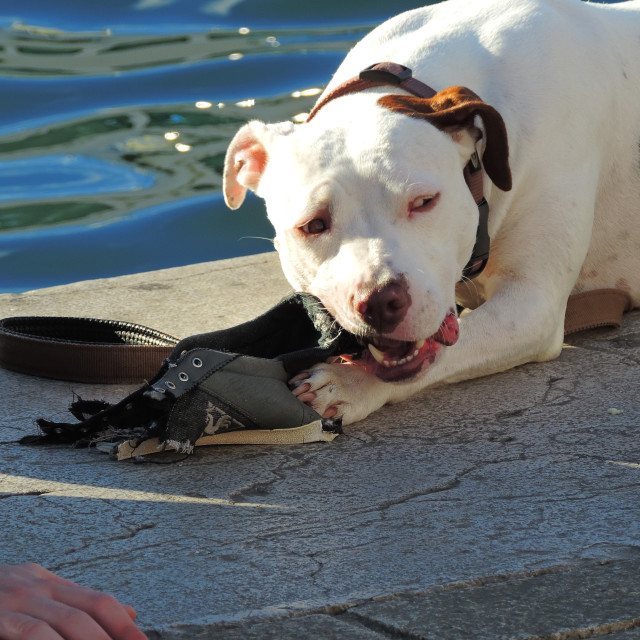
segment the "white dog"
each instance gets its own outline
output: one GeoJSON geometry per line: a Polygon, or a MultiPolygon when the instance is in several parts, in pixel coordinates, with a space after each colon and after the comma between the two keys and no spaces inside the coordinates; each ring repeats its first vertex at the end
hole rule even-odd
{"type": "Polygon", "coordinates": [[[240,207],[249,188],[265,199],[285,275],[296,289],[317,295],[342,326],[363,339],[363,355],[350,362],[322,364],[294,378],[296,395],[326,417],[342,417],[345,423],[358,421],[387,402],[397,402],[429,385],[493,373],[530,361],[556,358],[562,347],[565,309],[569,294],[610,287],[627,295],[632,306],[640,306],[640,0],[610,5],[589,4],[578,0],[450,0],[396,16],[369,34],[346,57],[307,122],[300,125],[251,122],[238,132],[227,153],[224,193],[230,208],[240,207]],[[461,317],[458,337],[456,297],[478,308],[461,317]],[[485,268],[487,243],[483,195],[489,203],[488,231],[492,248],[485,268]],[[386,60],[380,71],[358,72],[386,60]],[[475,172],[478,152],[484,169],[475,172]],[[456,287],[463,275],[474,279],[456,287]]]}

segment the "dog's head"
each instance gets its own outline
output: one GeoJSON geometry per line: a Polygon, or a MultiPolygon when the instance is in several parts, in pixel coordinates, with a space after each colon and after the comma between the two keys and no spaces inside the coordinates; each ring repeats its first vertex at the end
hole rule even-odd
{"type": "Polygon", "coordinates": [[[227,204],[235,210],[242,204],[248,188],[266,200],[268,215],[276,231],[275,243],[286,276],[295,289],[316,295],[344,328],[361,337],[367,348],[357,363],[384,380],[394,381],[415,377],[438,357],[442,345],[453,345],[458,335],[454,291],[473,249],[478,222],[478,208],[463,178],[463,169],[482,138],[484,168],[495,185],[507,191],[511,182],[505,126],[499,113],[468,90],[457,86],[441,92],[429,99],[391,93],[380,98],[373,109],[368,95],[358,94],[326,104],[309,123],[266,125],[254,120],[240,130],[228,148],[224,176],[224,191],[227,204]]]}

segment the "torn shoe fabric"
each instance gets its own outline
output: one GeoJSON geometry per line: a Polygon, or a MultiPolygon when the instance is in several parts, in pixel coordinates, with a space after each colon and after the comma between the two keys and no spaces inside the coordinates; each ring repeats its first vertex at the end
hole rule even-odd
{"type": "Polygon", "coordinates": [[[120,459],[170,449],[191,454],[195,446],[207,444],[279,444],[331,440],[341,430],[339,421],[323,418],[291,393],[287,381],[297,373],[315,364],[337,356],[355,354],[362,348],[354,336],[341,329],[316,298],[307,294],[293,294],[256,319],[228,329],[191,336],[179,342],[158,372],[150,381],[115,405],[78,398],[69,409],[78,422],[66,423],[37,420],[43,435],[23,437],[23,444],[56,443],[74,443],[78,446],[115,442],[113,453],[120,459]]]}

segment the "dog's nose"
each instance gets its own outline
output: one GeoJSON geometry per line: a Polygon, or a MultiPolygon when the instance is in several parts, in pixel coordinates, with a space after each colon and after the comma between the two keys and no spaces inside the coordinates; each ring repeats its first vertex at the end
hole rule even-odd
{"type": "Polygon", "coordinates": [[[411,299],[406,282],[402,280],[391,280],[380,288],[372,292],[369,297],[356,303],[356,309],[366,323],[380,333],[391,333],[403,320],[411,303],[411,299]]]}

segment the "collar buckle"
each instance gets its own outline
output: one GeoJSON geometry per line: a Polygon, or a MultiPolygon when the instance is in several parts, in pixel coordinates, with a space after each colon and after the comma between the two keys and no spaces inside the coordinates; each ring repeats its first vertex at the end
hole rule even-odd
{"type": "Polygon", "coordinates": [[[474,172],[479,171],[482,167],[477,151],[474,151],[470,158],[471,168],[472,172],[474,172]]]}
{"type": "Polygon", "coordinates": [[[390,85],[399,85],[412,77],[412,72],[410,68],[396,63],[376,63],[359,72],[359,76],[360,80],[377,83],[382,83],[390,85]]]}

